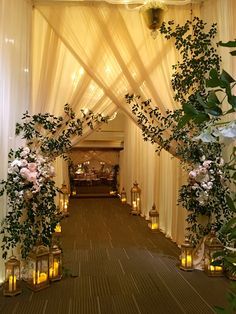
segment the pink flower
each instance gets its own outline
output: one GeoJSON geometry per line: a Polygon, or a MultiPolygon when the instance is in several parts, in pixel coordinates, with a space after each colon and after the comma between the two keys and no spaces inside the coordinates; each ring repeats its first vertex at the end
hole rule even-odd
{"type": "Polygon", "coordinates": [[[30,172],[29,169],[25,168],[23,168],[20,170],[20,174],[23,178],[27,179],[28,176],[30,172]]]}
{"type": "Polygon", "coordinates": [[[36,163],[28,163],[28,168],[30,172],[35,172],[37,167],[36,163]]]}
{"type": "Polygon", "coordinates": [[[37,174],[37,172],[35,171],[33,172],[29,172],[26,178],[29,182],[36,182],[37,174]]]}
{"type": "Polygon", "coordinates": [[[197,175],[196,171],[190,171],[189,174],[189,178],[193,179],[196,178],[197,175]]]}

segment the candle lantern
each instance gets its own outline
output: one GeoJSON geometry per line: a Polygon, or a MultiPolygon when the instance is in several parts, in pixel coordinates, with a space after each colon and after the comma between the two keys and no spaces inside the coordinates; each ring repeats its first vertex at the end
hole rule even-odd
{"type": "Polygon", "coordinates": [[[136,181],[133,185],[133,187],[131,189],[131,201],[132,209],[131,214],[135,215],[139,215],[141,211],[141,189],[139,187],[137,182],[136,181]]]}
{"type": "Polygon", "coordinates": [[[181,246],[180,266],[180,269],[187,271],[192,271],[193,269],[193,245],[189,242],[189,238],[187,237],[186,236],[185,241],[181,246]]]}
{"type": "Polygon", "coordinates": [[[62,252],[60,248],[56,245],[54,244],[52,248],[51,247],[50,258],[50,262],[49,275],[50,281],[56,281],[61,279],[62,277],[62,252]]]}
{"type": "Polygon", "coordinates": [[[20,262],[16,257],[12,255],[9,259],[5,264],[5,281],[4,285],[3,294],[6,296],[14,296],[21,293],[20,280],[20,262]]]}
{"type": "Polygon", "coordinates": [[[158,229],[159,221],[159,213],[157,212],[155,204],[153,204],[152,208],[149,212],[150,222],[148,225],[149,228],[153,231],[157,230],[158,229]]]}
{"type": "Polygon", "coordinates": [[[208,276],[216,277],[217,276],[223,276],[223,270],[222,266],[216,266],[210,264],[214,261],[214,256],[213,258],[214,253],[218,252],[223,250],[223,246],[219,240],[217,238],[214,230],[212,229],[210,233],[207,237],[205,241],[204,258],[204,265],[205,271],[208,276]]]}
{"type": "Polygon", "coordinates": [[[127,196],[125,191],[124,188],[123,188],[121,192],[121,193],[120,197],[121,201],[122,204],[126,204],[127,202],[127,196]]]}
{"type": "Polygon", "coordinates": [[[43,245],[38,245],[33,248],[33,249],[28,258],[29,264],[29,269],[28,284],[29,288],[33,290],[34,291],[38,291],[45,288],[49,286],[49,249],[43,245]]]}
{"type": "Polygon", "coordinates": [[[59,204],[60,212],[65,216],[69,216],[68,206],[69,204],[69,191],[66,185],[67,184],[62,184],[62,186],[60,190],[59,197],[59,204]]]}

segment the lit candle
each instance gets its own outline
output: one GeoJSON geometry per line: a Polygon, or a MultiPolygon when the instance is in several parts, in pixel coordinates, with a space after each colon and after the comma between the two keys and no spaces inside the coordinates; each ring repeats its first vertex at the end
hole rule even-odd
{"type": "Polygon", "coordinates": [[[158,227],[157,223],[152,223],[152,229],[158,229],[158,227]]]}
{"type": "Polygon", "coordinates": [[[13,290],[13,277],[11,274],[9,277],[9,292],[12,292],[13,290]]]}
{"type": "Polygon", "coordinates": [[[215,271],[215,266],[211,265],[210,266],[210,271],[215,271]]]}
{"type": "Polygon", "coordinates": [[[40,283],[45,282],[47,279],[47,274],[43,272],[41,273],[40,274],[40,278],[39,276],[40,280],[40,283]]]}
{"type": "Polygon", "coordinates": [[[133,208],[136,208],[137,206],[136,201],[133,201],[133,208]]]}
{"type": "Polygon", "coordinates": [[[55,261],[53,267],[54,271],[53,269],[54,277],[57,277],[59,272],[59,262],[55,261]]]}
{"type": "Polygon", "coordinates": [[[37,279],[36,283],[39,284],[40,284],[40,278],[39,269],[37,272],[37,279]]]}
{"type": "Polygon", "coordinates": [[[16,276],[13,276],[13,291],[17,290],[16,289],[16,276]]]}
{"type": "Polygon", "coordinates": [[[215,270],[219,272],[223,271],[222,270],[222,267],[220,266],[215,266],[215,270]]]}
{"type": "Polygon", "coordinates": [[[185,265],[186,259],[184,258],[182,258],[181,261],[182,266],[185,267],[185,265]]]}
{"type": "Polygon", "coordinates": [[[33,271],[33,283],[35,286],[36,282],[36,273],[37,272],[33,271]]]}
{"type": "Polygon", "coordinates": [[[192,256],[191,255],[187,255],[187,267],[191,267],[192,263],[192,256]]]}
{"type": "Polygon", "coordinates": [[[49,270],[49,277],[52,278],[53,276],[53,268],[52,266],[49,270]]]}

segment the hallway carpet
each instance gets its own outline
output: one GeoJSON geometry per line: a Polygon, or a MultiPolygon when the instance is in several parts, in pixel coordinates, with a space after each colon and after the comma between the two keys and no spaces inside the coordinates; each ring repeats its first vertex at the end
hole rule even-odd
{"type": "Polygon", "coordinates": [[[70,216],[62,221],[62,244],[64,259],[65,272],[68,276],[59,282],[52,283],[49,288],[36,293],[24,288],[21,295],[11,298],[0,296],[0,314],[96,314],[177,314],[182,313],[195,314],[206,314],[215,313],[214,305],[224,306],[225,302],[225,295],[230,282],[225,278],[209,278],[202,271],[186,272],[182,271],[176,266],[180,252],[176,245],[159,232],[153,234],[147,227],[147,221],[140,217],[130,215],[128,205],[121,205],[118,199],[72,199],[70,205],[70,216]]]}

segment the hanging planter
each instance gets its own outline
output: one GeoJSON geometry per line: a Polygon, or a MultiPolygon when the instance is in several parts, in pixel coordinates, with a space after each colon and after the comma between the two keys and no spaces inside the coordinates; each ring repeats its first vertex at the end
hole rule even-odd
{"type": "Polygon", "coordinates": [[[140,9],[140,12],[142,15],[146,25],[151,31],[151,35],[154,39],[157,37],[158,31],[157,31],[160,27],[163,22],[164,14],[167,9],[167,8],[163,3],[156,1],[151,1],[147,3],[140,9]]]}

